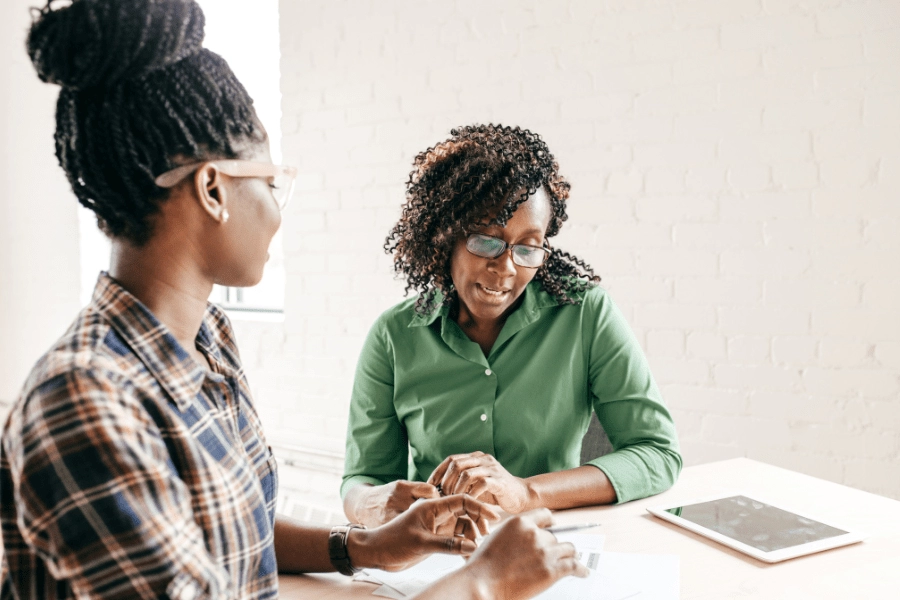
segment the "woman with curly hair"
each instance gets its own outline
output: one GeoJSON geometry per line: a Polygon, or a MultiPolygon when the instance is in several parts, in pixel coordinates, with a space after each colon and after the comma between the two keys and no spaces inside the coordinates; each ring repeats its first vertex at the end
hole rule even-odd
{"type": "Polygon", "coordinates": [[[247,93],[224,60],[203,47],[204,15],[194,0],[74,0],[58,6],[51,0],[36,15],[28,40],[29,55],[41,79],[61,86],[57,107],[56,154],[79,201],[94,212],[113,245],[110,272],[100,274],[92,300],[53,347],[35,365],[5,424],[0,451],[1,599],[96,598],[242,599],[278,597],[278,572],[335,571],[347,574],[366,566],[396,570],[418,562],[432,552],[474,554],[465,567],[425,590],[419,598],[530,597],[567,574],[587,575],[570,544],[559,544],[545,528],[551,519],[547,510],[508,521],[477,551],[473,537],[498,515],[482,502],[460,495],[422,503],[381,527],[318,527],[276,515],[277,469],[256,412],[227,314],[206,301],[214,285],[245,286],[258,283],[296,172],[271,163],[268,139],[247,93]]]}
{"type": "Polygon", "coordinates": [[[477,124],[451,131],[451,138],[417,155],[407,186],[407,202],[384,247],[416,296],[388,310],[373,324],[359,359],[352,395],[342,496],[348,517],[373,526],[404,512],[415,500],[462,492],[495,504],[512,514],[538,507],[554,509],[626,501],[661,492],[674,484],[682,465],[674,426],[636,340],[589,264],[549,244],[565,221],[570,185],[559,175],[557,162],[540,136],[526,129],[477,124]],[[581,466],[579,450],[594,410],[615,451],[581,466]]]}

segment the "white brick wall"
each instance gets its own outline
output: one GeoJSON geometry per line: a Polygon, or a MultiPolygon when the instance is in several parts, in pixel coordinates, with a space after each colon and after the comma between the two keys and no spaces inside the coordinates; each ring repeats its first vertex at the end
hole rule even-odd
{"type": "Polygon", "coordinates": [[[687,465],[744,455],[900,499],[900,286],[897,275],[900,225],[900,2],[825,0],[618,0],[490,1],[309,0],[281,2],[285,161],[300,167],[299,198],[285,216],[288,287],[284,333],[242,339],[267,427],[274,440],[341,452],[352,374],[363,335],[376,315],[403,296],[380,247],[403,202],[403,186],[414,154],[446,137],[451,127],[478,121],[528,126],[544,136],[573,186],[569,220],[558,242],[592,263],[635,329],[677,420],[687,465]]]}

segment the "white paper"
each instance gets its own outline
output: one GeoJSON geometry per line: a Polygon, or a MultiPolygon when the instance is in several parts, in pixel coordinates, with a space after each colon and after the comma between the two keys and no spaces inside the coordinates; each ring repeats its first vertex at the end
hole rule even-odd
{"type": "Polygon", "coordinates": [[[601,586],[597,589],[602,593],[598,597],[607,600],[629,600],[633,597],[642,600],[678,600],[680,585],[680,561],[678,556],[604,552],[600,561],[598,584],[601,586]]]}

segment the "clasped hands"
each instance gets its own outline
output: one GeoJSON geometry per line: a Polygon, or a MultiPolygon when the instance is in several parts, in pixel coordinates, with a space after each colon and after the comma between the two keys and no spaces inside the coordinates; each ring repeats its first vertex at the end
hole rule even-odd
{"type": "MultiPolygon", "coordinates": [[[[494,457],[480,452],[450,456],[439,465],[426,482],[396,481],[377,487],[363,485],[353,490],[353,518],[373,528],[356,540],[366,540],[362,552],[349,548],[351,557],[357,553],[370,556],[365,564],[392,570],[408,567],[432,552],[472,555],[466,567],[457,577],[463,580],[452,585],[472,584],[492,591],[487,594],[476,594],[471,597],[511,598],[528,598],[565,575],[587,576],[588,571],[575,557],[575,548],[571,544],[558,542],[553,534],[544,530],[553,523],[550,511],[544,508],[511,517],[491,534],[481,546],[476,546],[476,537],[488,533],[488,522],[499,520],[499,514],[490,504],[497,505],[508,513],[520,513],[532,507],[533,495],[525,481],[509,474],[494,457]],[[389,549],[383,557],[378,548],[389,549]],[[373,536],[389,536],[376,541],[373,536]]],[[[439,589],[435,589],[435,598],[447,596],[439,589]]]]}
{"type": "Polygon", "coordinates": [[[426,482],[399,480],[369,489],[356,512],[357,519],[368,526],[376,526],[388,522],[404,512],[418,499],[430,499],[459,494],[464,494],[486,503],[496,505],[508,513],[517,514],[538,506],[533,494],[525,480],[511,475],[493,456],[480,452],[450,455],[435,469],[426,482]]]}

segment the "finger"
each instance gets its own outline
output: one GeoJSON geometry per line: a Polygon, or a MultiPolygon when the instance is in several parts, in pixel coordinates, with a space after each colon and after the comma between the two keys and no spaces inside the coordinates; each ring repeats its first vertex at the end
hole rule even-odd
{"type": "Polygon", "coordinates": [[[560,578],[571,575],[583,578],[588,577],[591,571],[588,568],[573,557],[567,557],[557,562],[554,569],[556,575],[560,578]]]}
{"type": "Polygon", "coordinates": [[[435,486],[426,482],[410,482],[409,493],[415,498],[419,499],[440,498],[441,494],[435,486]]]}
{"type": "Polygon", "coordinates": [[[485,502],[489,501],[484,496],[490,496],[493,500],[493,494],[490,493],[489,479],[481,479],[473,484],[465,493],[472,497],[485,502]]]}
{"type": "Polygon", "coordinates": [[[500,519],[500,515],[495,508],[468,496],[462,495],[454,495],[435,500],[425,501],[432,512],[433,518],[436,523],[442,523],[452,519],[467,517],[476,523],[485,523],[489,521],[496,521],[500,519]]]}
{"type": "Polygon", "coordinates": [[[461,473],[456,483],[452,493],[468,494],[472,496],[477,496],[469,491],[475,484],[488,478],[490,474],[488,470],[480,466],[476,466],[461,473]]]}
{"type": "Polygon", "coordinates": [[[547,550],[548,556],[552,556],[559,560],[567,558],[575,557],[577,553],[575,546],[569,542],[559,542],[554,544],[549,548],[547,550]]]}
{"type": "Polygon", "coordinates": [[[451,456],[444,459],[432,473],[426,482],[436,487],[440,483],[443,477],[446,470],[453,458],[452,456],[451,456]]]}
{"type": "Polygon", "coordinates": [[[544,529],[553,525],[554,521],[551,512],[545,508],[539,508],[521,514],[523,519],[527,520],[533,523],[538,527],[544,529]]]}
{"type": "Polygon", "coordinates": [[[468,555],[474,552],[477,548],[476,543],[472,540],[463,537],[430,535],[425,538],[423,542],[424,548],[431,553],[451,554],[460,555],[468,555]]]}
{"type": "Polygon", "coordinates": [[[451,464],[455,461],[475,455],[484,455],[480,451],[472,454],[465,453],[463,454],[454,454],[447,457],[441,462],[428,478],[427,482],[435,486],[439,485],[444,477],[447,470],[451,464]]]}
{"type": "Polygon", "coordinates": [[[466,517],[461,517],[456,524],[454,534],[458,536],[461,536],[474,541],[478,536],[478,529],[470,518],[466,517]]]}
{"type": "Polygon", "coordinates": [[[448,467],[440,483],[442,489],[447,493],[451,493],[450,490],[454,490],[458,479],[463,473],[469,469],[479,466],[483,459],[481,456],[466,456],[452,461],[448,467]]]}

